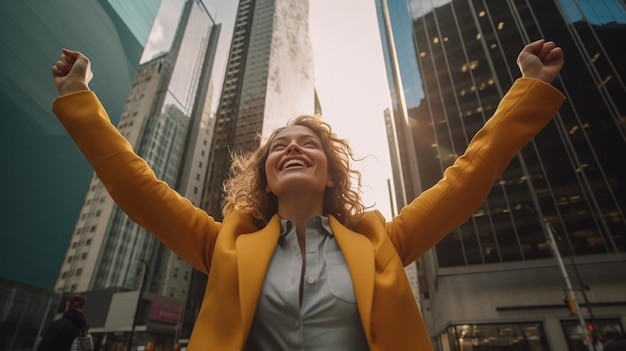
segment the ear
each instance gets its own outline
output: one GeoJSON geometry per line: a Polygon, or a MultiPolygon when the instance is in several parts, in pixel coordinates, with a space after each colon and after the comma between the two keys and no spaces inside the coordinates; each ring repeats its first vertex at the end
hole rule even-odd
{"type": "Polygon", "coordinates": [[[269,184],[268,184],[265,189],[266,192],[268,193],[272,193],[271,189],[270,188],[269,184]]]}

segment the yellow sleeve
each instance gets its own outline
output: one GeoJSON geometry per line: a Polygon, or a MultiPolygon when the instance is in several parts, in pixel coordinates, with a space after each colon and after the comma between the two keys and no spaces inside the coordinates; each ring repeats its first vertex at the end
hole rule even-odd
{"type": "Polygon", "coordinates": [[[94,169],[97,175],[119,207],[134,221],[155,235],[161,242],[194,267],[203,272],[208,273],[214,245],[221,223],[217,222],[203,210],[198,208],[171,188],[165,182],[158,180],[146,162],[136,154],[130,144],[110,121],[109,117],[94,93],[90,91],[80,91],[59,97],[54,101],[52,110],[94,169]]]}
{"type": "Polygon", "coordinates": [[[553,86],[540,80],[529,78],[519,78],[513,85],[500,102],[494,114],[476,134],[470,142],[464,154],[457,159],[454,164],[446,169],[441,180],[432,187],[422,193],[408,205],[390,222],[386,223],[386,229],[404,264],[412,262],[433,246],[449,233],[467,220],[476,209],[484,202],[490,191],[493,183],[502,173],[519,150],[527,144],[553,117],[566,98],[553,86]]]}

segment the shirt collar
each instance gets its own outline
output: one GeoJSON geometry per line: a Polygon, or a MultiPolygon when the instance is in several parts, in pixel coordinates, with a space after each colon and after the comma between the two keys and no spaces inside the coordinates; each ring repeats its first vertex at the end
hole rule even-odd
{"type": "MultiPolygon", "coordinates": [[[[309,218],[307,222],[307,228],[312,228],[321,229],[321,233],[323,233],[332,237],[334,236],[329,223],[328,217],[324,216],[318,215],[309,218]]],[[[281,238],[286,235],[293,230],[295,230],[295,225],[292,220],[285,219],[281,219],[281,231],[280,236],[281,238]]]]}

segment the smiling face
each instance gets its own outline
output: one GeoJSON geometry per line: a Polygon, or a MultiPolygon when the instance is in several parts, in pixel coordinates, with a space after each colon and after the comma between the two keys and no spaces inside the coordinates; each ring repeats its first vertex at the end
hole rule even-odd
{"type": "Polygon", "coordinates": [[[283,129],[274,136],[269,145],[269,152],[265,164],[265,170],[268,184],[266,190],[279,198],[285,194],[301,192],[310,192],[323,194],[326,187],[332,187],[333,183],[329,175],[327,158],[320,140],[310,128],[299,125],[294,125],[283,129]]]}
{"type": "Polygon", "coordinates": [[[301,115],[288,122],[287,127],[277,129],[270,135],[268,140],[252,153],[232,153],[231,176],[224,184],[226,195],[224,200],[223,213],[224,218],[236,210],[248,211],[260,229],[277,213],[283,218],[291,216],[331,215],[351,229],[358,223],[365,208],[360,199],[361,175],[359,171],[351,169],[350,162],[356,160],[347,140],[338,137],[332,130],[331,126],[319,116],[301,115]]]}

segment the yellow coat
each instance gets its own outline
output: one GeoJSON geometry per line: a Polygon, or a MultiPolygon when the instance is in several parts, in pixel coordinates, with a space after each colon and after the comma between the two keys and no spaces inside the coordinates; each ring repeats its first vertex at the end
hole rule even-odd
{"type": "MultiPolygon", "coordinates": [[[[548,83],[530,78],[519,78],[503,99],[494,115],[475,136],[464,154],[446,171],[441,181],[423,193],[388,223],[378,211],[368,212],[354,231],[348,229],[331,216],[330,225],[347,262],[353,283],[359,312],[370,350],[432,350],[431,342],[403,269],[467,219],[482,203],[489,193],[492,185],[518,151],[534,137],[552,118],[564,100],[563,95],[548,83]]],[[[92,165],[114,199],[130,218],[147,229],[179,256],[209,277],[203,301],[189,345],[189,350],[241,350],[245,345],[267,268],[280,232],[280,220],[276,214],[262,230],[255,228],[247,213],[235,212],[218,222],[157,179],[144,161],[135,155],[131,146],[110,122],[106,112],[92,92],[84,91],[61,96],[54,101],[53,111],[92,165]]]]}

